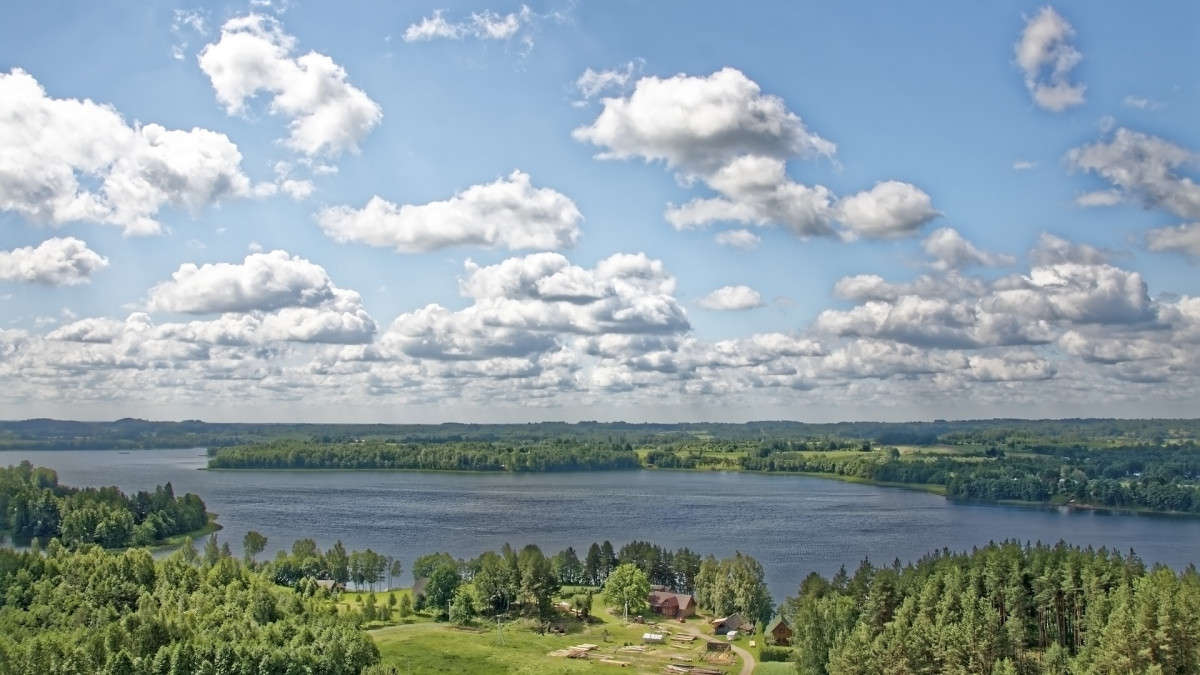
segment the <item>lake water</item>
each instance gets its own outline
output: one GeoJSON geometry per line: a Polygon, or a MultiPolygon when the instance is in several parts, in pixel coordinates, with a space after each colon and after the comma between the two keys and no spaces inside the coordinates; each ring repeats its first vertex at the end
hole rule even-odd
{"type": "Polygon", "coordinates": [[[457,474],[445,473],[205,471],[206,458],[202,450],[0,452],[0,466],[25,460],[57,470],[62,483],[75,486],[116,485],[128,493],[171,482],[176,494],[199,494],[224,527],[218,536],[240,555],[242,538],[251,529],[269,538],[265,558],[299,538],[311,537],[325,550],[340,538],[348,549],[371,549],[401,559],[407,582],[409,565],[416,556],[441,550],[467,559],[510,542],[515,548],[534,542],[548,555],[572,545],[582,559],[590,543],[608,540],[616,547],[633,540],[645,540],[673,550],[686,546],[699,553],[725,557],[738,550],[761,562],[776,600],[795,593],[801,579],[813,570],[829,577],[843,564],[851,573],[864,557],[877,564],[914,560],[935,549],[963,550],[1005,539],[1134,550],[1148,563],[1159,562],[1178,568],[1200,561],[1200,519],[1051,508],[960,504],[926,493],[802,477],[713,472],[638,471],[541,474],[457,474]]]}

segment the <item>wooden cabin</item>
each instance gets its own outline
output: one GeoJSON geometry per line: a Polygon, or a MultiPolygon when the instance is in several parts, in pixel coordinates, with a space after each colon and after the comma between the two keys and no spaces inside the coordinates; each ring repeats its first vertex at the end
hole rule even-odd
{"type": "Polygon", "coordinates": [[[772,638],[775,645],[782,646],[790,646],[793,632],[781,616],[777,616],[766,626],[766,636],[772,638]]]}

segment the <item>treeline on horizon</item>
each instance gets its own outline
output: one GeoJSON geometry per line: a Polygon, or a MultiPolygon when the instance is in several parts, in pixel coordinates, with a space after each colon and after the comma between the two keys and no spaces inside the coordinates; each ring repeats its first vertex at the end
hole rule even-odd
{"type": "Polygon", "coordinates": [[[208,523],[206,505],[200,497],[190,493],[177,498],[170,483],[158,486],[152,491],[140,491],[129,497],[116,487],[78,488],[59,484],[57,473],[52,469],[34,466],[27,460],[15,466],[0,467],[0,534],[8,535],[19,541],[59,539],[63,544],[72,547],[84,544],[97,544],[106,548],[150,545],[176,535],[197,531],[208,523]]]}
{"type": "Polygon", "coordinates": [[[975,673],[1005,675],[1154,673],[1164,675],[1184,675],[1200,672],[1200,576],[1193,565],[1180,573],[1162,565],[1148,569],[1132,551],[1128,555],[1069,546],[1025,545],[1009,541],[964,553],[938,552],[906,566],[875,567],[865,560],[852,575],[843,569],[829,580],[814,572],[802,582],[797,594],[781,604],[780,612],[794,632],[795,658],[800,672],[821,675],[870,675],[888,673],[975,673]]]}
{"type": "Polygon", "coordinates": [[[741,468],[752,471],[813,473],[852,477],[883,483],[942,486],[947,498],[990,502],[1005,501],[1083,505],[1119,509],[1141,509],[1164,512],[1200,513],[1200,448],[1192,441],[1168,447],[1140,446],[1113,448],[1039,448],[1035,451],[1012,455],[994,446],[975,453],[955,455],[902,456],[887,447],[856,455],[786,451],[739,457],[741,468]]]}
{"type": "Polygon", "coordinates": [[[131,449],[222,447],[284,439],[332,441],[385,440],[404,443],[513,442],[535,442],[566,438],[582,442],[615,440],[637,446],[674,438],[705,438],[720,441],[746,441],[772,439],[843,440],[866,441],[886,445],[918,445],[971,443],[1030,446],[1043,445],[1160,443],[1181,440],[1200,440],[1200,419],[1083,419],[1039,420],[1007,419],[918,421],[897,423],[871,422],[848,422],[817,424],[789,421],[765,421],[745,423],[706,423],[546,422],[523,424],[309,424],[287,423],[210,423],[197,420],[155,421],[127,418],[109,422],[96,422],[37,419],[0,422],[0,450],[131,449]]]}

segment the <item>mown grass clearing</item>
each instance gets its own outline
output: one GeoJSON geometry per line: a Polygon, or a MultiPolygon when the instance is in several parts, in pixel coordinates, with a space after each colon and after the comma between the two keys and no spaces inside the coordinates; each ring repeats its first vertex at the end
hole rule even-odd
{"type": "Polygon", "coordinates": [[[502,624],[498,629],[496,623],[479,620],[473,627],[463,628],[444,623],[425,622],[379,628],[369,632],[380,649],[383,665],[395,668],[398,673],[460,673],[464,675],[503,673],[537,675],[554,673],[607,672],[635,674],[662,673],[669,663],[679,663],[715,667],[724,672],[737,672],[740,663],[718,666],[699,661],[705,650],[703,638],[682,647],[674,644],[644,645],[642,635],[648,632],[685,632],[682,626],[671,624],[626,624],[619,618],[600,611],[593,622],[585,624],[570,619],[562,622],[570,632],[563,634],[539,634],[528,621],[518,620],[502,624]],[[548,654],[582,644],[592,644],[598,648],[588,652],[586,658],[573,659],[548,654]]]}

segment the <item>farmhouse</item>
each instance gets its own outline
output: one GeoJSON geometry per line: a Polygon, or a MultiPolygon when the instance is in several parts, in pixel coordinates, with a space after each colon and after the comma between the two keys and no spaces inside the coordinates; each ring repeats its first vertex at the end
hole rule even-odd
{"type": "Polygon", "coordinates": [[[664,590],[654,590],[649,594],[648,599],[652,611],[668,618],[681,618],[694,616],[696,611],[696,603],[693,596],[686,594],[675,593],[664,590]]]}
{"type": "Polygon", "coordinates": [[[790,646],[793,633],[792,629],[789,627],[781,616],[777,616],[766,626],[766,635],[774,640],[774,643],[779,646],[790,646]]]}
{"type": "Polygon", "coordinates": [[[332,579],[320,579],[315,581],[318,587],[329,591],[332,593],[342,592],[346,590],[344,585],[332,579]]]}
{"type": "Polygon", "coordinates": [[[749,625],[737,612],[726,617],[712,620],[711,624],[716,635],[724,635],[732,631],[739,631],[749,627],[749,625]]]}
{"type": "Polygon", "coordinates": [[[416,579],[412,588],[412,596],[414,601],[420,596],[424,595],[426,586],[429,581],[429,577],[423,577],[419,579],[416,579]]]}

